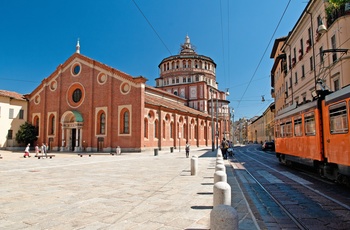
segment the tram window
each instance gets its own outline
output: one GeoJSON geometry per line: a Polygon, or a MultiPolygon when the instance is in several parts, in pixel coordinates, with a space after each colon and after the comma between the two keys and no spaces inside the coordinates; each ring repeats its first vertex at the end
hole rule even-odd
{"type": "Polygon", "coordinates": [[[302,136],[302,119],[300,118],[296,118],[294,121],[294,136],[302,136]]]}
{"type": "Polygon", "coordinates": [[[280,126],[280,137],[285,137],[285,123],[281,123],[280,126]]]}
{"type": "Polygon", "coordinates": [[[292,135],[292,123],[291,121],[287,121],[285,125],[285,136],[287,137],[291,137],[292,135]]]}
{"type": "Polygon", "coordinates": [[[341,133],[345,133],[348,132],[348,127],[347,112],[346,103],[344,102],[345,103],[340,103],[329,107],[330,125],[330,132],[333,134],[341,133]]]}
{"type": "Polygon", "coordinates": [[[310,136],[314,135],[316,134],[315,127],[315,118],[314,113],[312,113],[305,116],[305,125],[304,123],[305,131],[305,135],[310,136]]]}
{"type": "Polygon", "coordinates": [[[280,124],[276,124],[275,129],[275,135],[277,138],[281,137],[280,134],[280,124]]]}

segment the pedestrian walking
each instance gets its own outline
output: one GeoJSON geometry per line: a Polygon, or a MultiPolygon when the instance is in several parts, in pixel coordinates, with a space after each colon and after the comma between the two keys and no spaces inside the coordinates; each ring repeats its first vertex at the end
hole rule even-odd
{"type": "Polygon", "coordinates": [[[224,159],[227,159],[227,150],[229,147],[228,143],[224,137],[221,143],[221,147],[222,153],[224,159]]]}
{"type": "Polygon", "coordinates": [[[30,157],[30,151],[29,153],[30,145],[31,144],[27,144],[27,145],[24,152],[24,156],[22,157],[26,158],[27,156],[30,157]]]}
{"type": "Polygon", "coordinates": [[[186,155],[187,159],[189,156],[190,146],[187,140],[186,143],[186,148],[185,146],[186,155]]]}
{"type": "Polygon", "coordinates": [[[38,144],[36,144],[35,149],[35,157],[37,157],[39,153],[39,148],[38,144]]]}

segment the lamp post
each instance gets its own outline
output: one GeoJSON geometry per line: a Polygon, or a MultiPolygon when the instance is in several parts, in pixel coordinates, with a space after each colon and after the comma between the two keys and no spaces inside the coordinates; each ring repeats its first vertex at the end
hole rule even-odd
{"type": "MultiPolygon", "coordinates": [[[[314,76],[314,82],[315,92],[317,89],[316,90],[317,83],[316,64],[315,60],[316,56],[315,57],[314,36],[314,31],[313,20],[313,16],[311,12],[307,11],[305,12],[310,15],[311,27],[311,42],[310,40],[312,47],[312,61],[314,76]]],[[[318,23],[320,24],[317,29],[317,33],[322,34],[328,31],[327,30],[321,19],[321,21],[318,23]]]]}
{"type": "Polygon", "coordinates": [[[216,149],[218,149],[218,138],[219,134],[218,127],[218,97],[216,97],[216,149]]]}
{"type": "Polygon", "coordinates": [[[234,108],[232,108],[232,144],[234,147],[234,108]]]}
{"type": "Polygon", "coordinates": [[[212,139],[212,151],[216,150],[215,149],[214,144],[214,125],[213,110],[213,91],[214,90],[210,89],[211,97],[211,123],[212,139]]]}

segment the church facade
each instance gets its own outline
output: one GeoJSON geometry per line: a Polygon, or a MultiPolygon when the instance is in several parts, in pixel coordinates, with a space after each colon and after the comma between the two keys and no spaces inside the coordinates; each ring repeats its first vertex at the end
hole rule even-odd
{"type": "MultiPolygon", "coordinates": [[[[135,77],[80,54],[80,47],[78,42],[76,52],[55,70],[51,75],[44,79],[34,91],[25,96],[28,101],[28,121],[37,127],[38,144],[47,143],[50,149],[58,151],[92,151],[107,152],[114,151],[117,146],[121,147],[122,151],[140,151],[156,148],[160,149],[172,147],[177,148],[184,146],[187,140],[192,146],[210,146],[212,141],[212,128],[218,127],[223,128],[223,122],[218,115],[214,117],[207,111],[209,96],[221,97],[220,102],[228,103],[224,97],[225,93],[217,90],[216,85],[211,84],[210,87],[206,87],[208,83],[215,81],[215,74],[211,77],[211,81],[204,81],[204,77],[193,75],[190,81],[187,76],[185,84],[178,84],[180,95],[168,87],[160,87],[157,79],[157,87],[151,87],[146,84],[147,79],[141,76],[135,77]],[[200,104],[192,102],[196,97],[200,98],[200,104]],[[198,96],[194,96],[194,85],[198,96]],[[184,93],[182,88],[187,88],[184,93]],[[215,127],[212,122],[216,123],[215,127]]],[[[223,132],[216,128],[218,136],[223,132]]],[[[163,75],[158,79],[164,79],[163,75]]],[[[161,63],[160,68],[164,68],[161,63]]]]}

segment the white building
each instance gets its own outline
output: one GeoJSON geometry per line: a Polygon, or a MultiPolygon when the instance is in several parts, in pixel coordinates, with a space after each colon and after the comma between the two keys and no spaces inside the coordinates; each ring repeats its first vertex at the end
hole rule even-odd
{"type": "Polygon", "coordinates": [[[15,149],[19,147],[19,144],[16,142],[15,137],[21,125],[24,124],[27,119],[27,102],[23,95],[17,93],[4,90],[0,90],[0,149],[15,149]]]}

